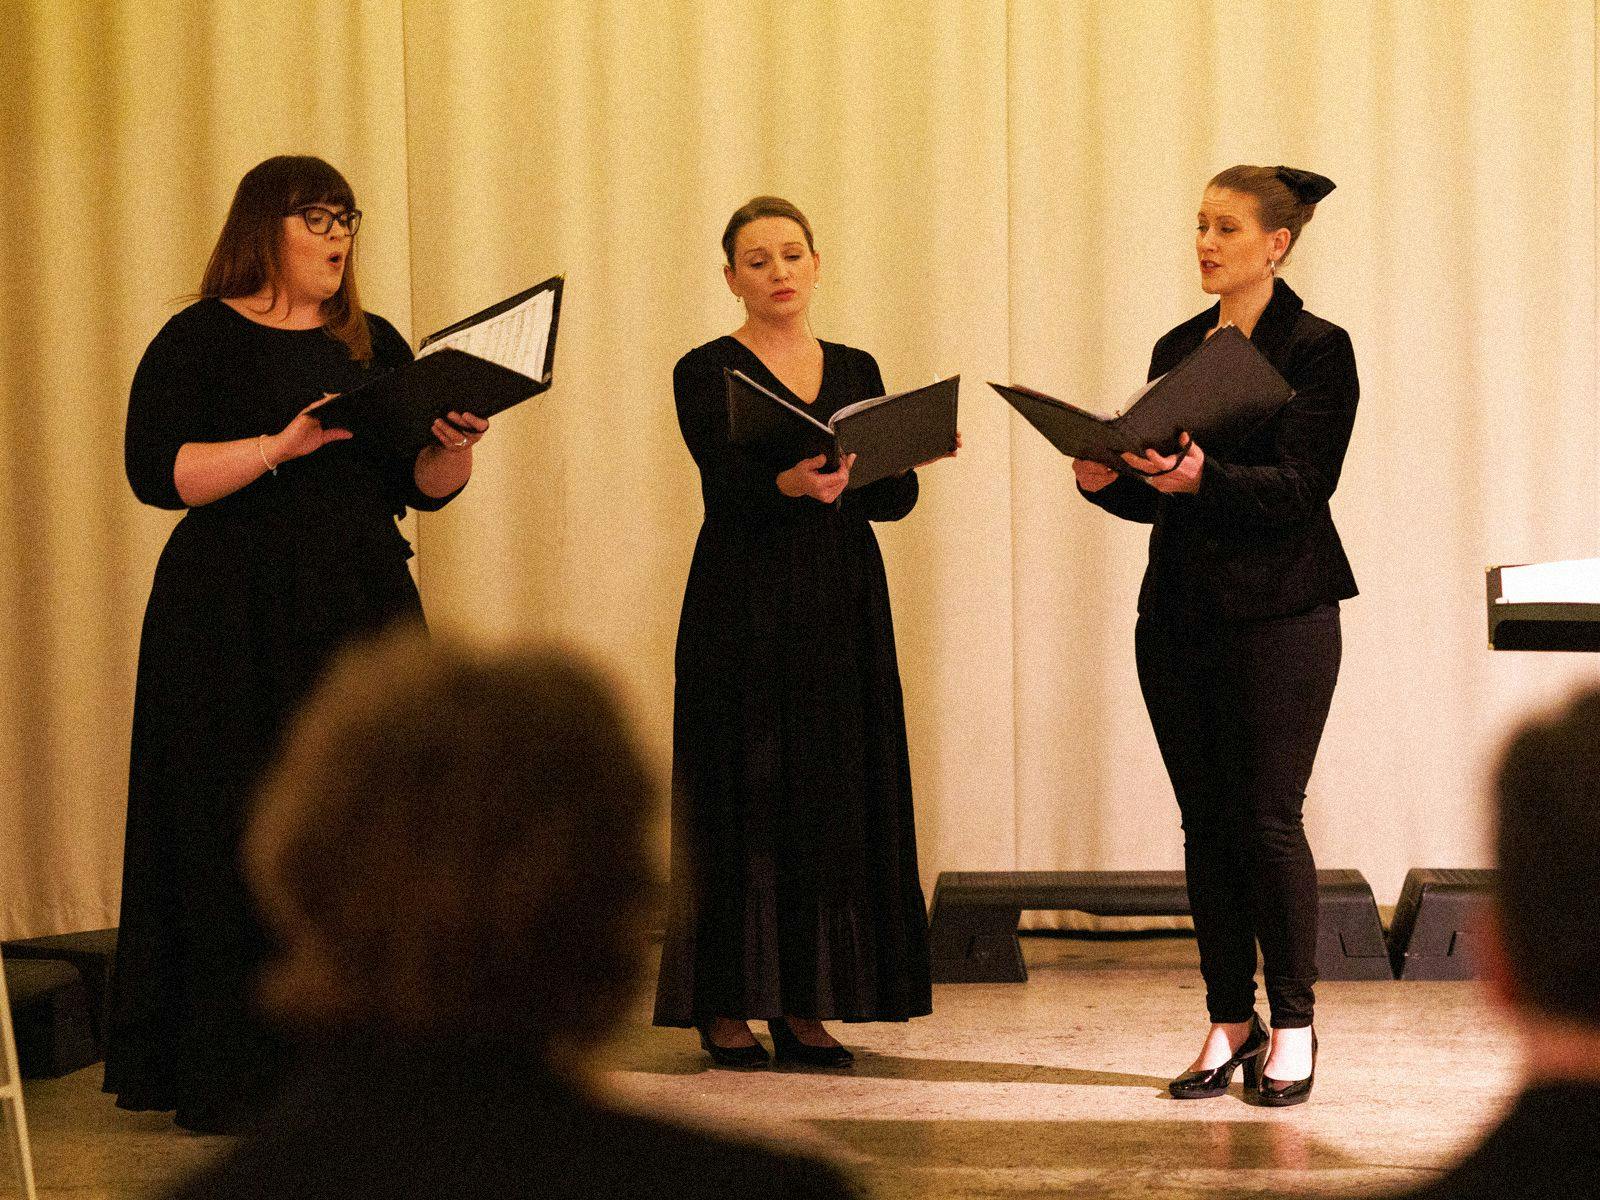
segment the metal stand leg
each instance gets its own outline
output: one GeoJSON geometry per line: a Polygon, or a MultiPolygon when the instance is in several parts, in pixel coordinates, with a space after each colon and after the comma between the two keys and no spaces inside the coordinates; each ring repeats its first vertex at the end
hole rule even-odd
{"type": "Polygon", "coordinates": [[[0,963],[0,1069],[0,1106],[11,1138],[23,1200],[36,1200],[36,1191],[23,1097],[8,995],[4,980],[3,963],[0,963]]]}

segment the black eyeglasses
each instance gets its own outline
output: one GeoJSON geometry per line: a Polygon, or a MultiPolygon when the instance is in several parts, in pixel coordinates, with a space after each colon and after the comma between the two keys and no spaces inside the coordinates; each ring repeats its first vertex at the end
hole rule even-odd
{"type": "Polygon", "coordinates": [[[310,205],[298,208],[284,215],[300,215],[310,233],[321,235],[328,233],[335,221],[353,237],[356,233],[361,222],[362,212],[358,208],[337,212],[320,205],[310,205]]]}

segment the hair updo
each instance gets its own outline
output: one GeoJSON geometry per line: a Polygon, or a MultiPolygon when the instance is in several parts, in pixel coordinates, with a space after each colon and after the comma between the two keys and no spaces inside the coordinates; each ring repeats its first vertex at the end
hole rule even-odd
{"type": "MultiPolygon", "coordinates": [[[[1316,208],[1316,202],[1303,199],[1284,177],[1285,168],[1247,165],[1236,165],[1223,170],[1209,181],[1208,187],[1225,189],[1252,196],[1256,201],[1262,226],[1269,233],[1281,228],[1289,230],[1290,244],[1278,262],[1280,266],[1288,259],[1304,226],[1311,220],[1316,208]]],[[[1331,181],[1322,180],[1331,191],[1331,181]]]]}
{"type": "Polygon", "coordinates": [[[814,255],[815,249],[811,227],[805,215],[792,203],[779,197],[768,195],[761,195],[750,199],[732,215],[721,238],[721,243],[728,267],[733,268],[736,239],[739,231],[746,225],[756,220],[769,217],[785,218],[794,221],[803,230],[808,248],[814,255]]]}

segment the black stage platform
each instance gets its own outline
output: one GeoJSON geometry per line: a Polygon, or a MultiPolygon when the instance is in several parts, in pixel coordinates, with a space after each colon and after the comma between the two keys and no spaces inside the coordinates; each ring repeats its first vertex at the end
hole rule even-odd
{"type": "MultiPolygon", "coordinates": [[[[937,879],[930,917],[934,982],[1024,982],[1028,977],[1016,931],[1024,910],[1068,910],[1100,916],[1168,916],[1189,914],[1183,871],[1095,872],[943,872],[937,879]]],[[[1394,978],[1373,892],[1358,870],[1319,870],[1318,972],[1324,980],[1386,980],[1394,978]]]]}

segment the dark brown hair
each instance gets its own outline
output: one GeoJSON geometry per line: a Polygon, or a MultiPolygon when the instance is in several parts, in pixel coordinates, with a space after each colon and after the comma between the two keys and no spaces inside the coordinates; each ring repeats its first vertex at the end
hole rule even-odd
{"type": "Polygon", "coordinates": [[[283,950],[262,987],[268,1008],[302,1028],[392,1031],[406,1035],[513,1040],[555,1060],[575,1059],[609,1032],[632,996],[655,882],[645,829],[657,792],[612,689],[594,669],[559,651],[485,652],[426,640],[419,630],[401,630],[343,654],[295,721],[281,757],[264,782],[245,842],[246,871],[283,950]]]}
{"type": "Polygon", "coordinates": [[[1276,167],[1237,165],[1226,169],[1211,179],[1207,186],[1225,189],[1252,196],[1256,201],[1261,225],[1269,234],[1282,227],[1290,232],[1289,246],[1278,262],[1279,267],[1288,260],[1304,226],[1312,219],[1317,205],[1302,202],[1280,176],[1276,167]]]}
{"type": "Polygon", "coordinates": [[[758,219],[770,217],[788,218],[798,224],[804,233],[808,249],[814,254],[815,250],[812,230],[806,216],[791,202],[776,196],[762,195],[750,199],[732,215],[722,236],[721,243],[728,267],[733,267],[737,234],[744,226],[758,219]]]}
{"type": "Polygon", "coordinates": [[[1600,689],[1576,695],[1561,711],[1528,724],[1514,737],[1503,754],[1497,780],[1497,895],[1508,965],[1524,999],[1542,1012],[1600,1027],[1600,928],[1595,919],[1595,886],[1600,877],[1600,701],[1600,689]]]}
{"type": "MultiPolygon", "coordinates": [[[[281,267],[282,217],[305,205],[324,204],[355,208],[354,193],[342,175],[322,158],[295,155],[271,157],[247,172],[238,185],[222,230],[202,278],[199,295],[208,298],[234,298],[252,295],[264,287],[270,287],[275,304],[281,267]]],[[[373,357],[370,330],[360,303],[355,277],[356,239],[349,240],[341,286],[322,306],[325,330],[348,348],[351,358],[365,363],[373,357]]]]}

